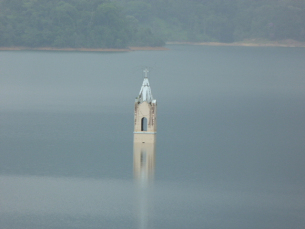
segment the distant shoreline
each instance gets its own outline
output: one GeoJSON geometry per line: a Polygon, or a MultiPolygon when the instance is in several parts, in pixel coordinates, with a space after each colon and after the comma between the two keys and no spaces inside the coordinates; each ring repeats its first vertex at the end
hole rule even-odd
{"type": "Polygon", "coordinates": [[[165,44],[170,45],[196,45],[215,46],[237,46],[256,47],[305,47],[305,42],[301,42],[289,39],[288,40],[276,41],[267,41],[255,39],[244,40],[246,41],[229,43],[213,42],[168,42],[165,44]]]}
{"type": "MultiPolygon", "coordinates": [[[[269,41],[257,39],[251,39],[238,42],[229,43],[213,42],[182,42],[176,41],[170,42],[166,42],[166,45],[192,45],[213,46],[232,46],[255,47],[305,47],[305,42],[301,42],[289,39],[280,41],[269,41]]],[[[144,47],[129,47],[124,49],[108,48],[66,48],[44,47],[39,47],[35,48],[27,47],[0,47],[0,51],[64,51],[93,52],[119,52],[142,51],[164,51],[170,49],[166,47],[152,47],[146,46],[144,47]]]]}
{"type": "Polygon", "coordinates": [[[168,50],[168,48],[164,47],[130,47],[125,49],[105,48],[65,48],[45,47],[39,47],[35,48],[27,47],[0,47],[0,51],[71,51],[90,52],[121,52],[140,51],[155,51],[153,50],[159,51],[164,50],[168,50]]]}

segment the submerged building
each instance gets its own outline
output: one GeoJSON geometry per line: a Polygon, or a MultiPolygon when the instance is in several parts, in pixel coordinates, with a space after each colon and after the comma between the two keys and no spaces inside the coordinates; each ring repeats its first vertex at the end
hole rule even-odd
{"type": "Polygon", "coordinates": [[[144,79],[138,96],[135,100],[134,115],[134,174],[136,178],[149,178],[153,177],[154,173],[155,161],[155,150],[157,127],[157,101],[153,98],[150,86],[148,79],[148,71],[146,68],[144,71],[144,79]]]}

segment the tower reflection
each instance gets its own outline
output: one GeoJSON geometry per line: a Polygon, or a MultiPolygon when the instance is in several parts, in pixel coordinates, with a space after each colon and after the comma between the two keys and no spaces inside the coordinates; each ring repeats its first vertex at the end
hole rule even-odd
{"type": "Polygon", "coordinates": [[[134,152],[133,156],[134,160],[134,175],[135,179],[142,180],[152,180],[154,176],[155,164],[155,142],[153,143],[146,143],[134,142],[134,152]]]}

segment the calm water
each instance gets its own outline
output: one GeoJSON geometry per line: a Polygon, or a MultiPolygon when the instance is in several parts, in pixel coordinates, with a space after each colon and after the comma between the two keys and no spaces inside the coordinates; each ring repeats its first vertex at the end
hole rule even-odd
{"type": "Polygon", "coordinates": [[[113,228],[137,228],[141,229],[182,228],[248,229],[267,228],[305,228],[305,70],[305,48],[214,47],[196,46],[169,46],[170,51],[143,51],[124,53],[40,52],[0,52],[0,228],[20,229],[113,228]],[[158,103],[158,126],[155,181],[150,187],[139,189],[133,180],[133,115],[134,101],[142,83],[142,71],[146,65],[151,69],[149,76],[152,92],[158,103]]]}

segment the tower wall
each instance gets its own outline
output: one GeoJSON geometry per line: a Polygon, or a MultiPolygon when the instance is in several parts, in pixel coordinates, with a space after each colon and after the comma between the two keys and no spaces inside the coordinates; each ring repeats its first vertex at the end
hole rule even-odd
{"type": "Polygon", "coordinates": [[[155,143],[156,141],[156,134],[136,134],[135,132],[134,137],[134,143],[155,143]]]}
{"type": "Polygon", "coordinates": [[[157,118],[156,114],[157,108],[156,102],[148,103],[146,101],[139,104],[137,101],[135,104],[134,125],[134,142],[147,143],[153,143],[156,141],[157,119],[157,118]],[[146,118],[147,122],[147,126],[146,130],[143,130],[142,125],[143,127],[143,123],[142,118],[146,118]]]}

